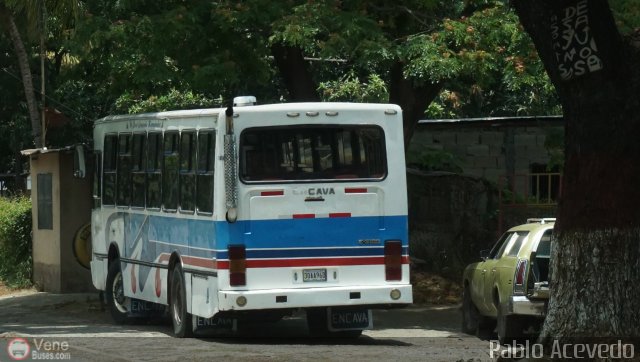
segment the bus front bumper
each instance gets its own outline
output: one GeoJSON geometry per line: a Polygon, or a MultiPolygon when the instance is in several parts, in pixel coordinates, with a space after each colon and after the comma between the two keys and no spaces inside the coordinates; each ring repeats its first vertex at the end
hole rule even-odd
{"type": "Polygon", "coordinates": [[[407,305],[412,303],[412,286],[404,284],[397,285],[333,287],[321,288],[302,288],[258,290],[223,290],[218,292],[219,311],[232,311],[290,308],[325,307],[330,306],[354,306],[358,305],[377,306],[384,306],[407,305]]]}

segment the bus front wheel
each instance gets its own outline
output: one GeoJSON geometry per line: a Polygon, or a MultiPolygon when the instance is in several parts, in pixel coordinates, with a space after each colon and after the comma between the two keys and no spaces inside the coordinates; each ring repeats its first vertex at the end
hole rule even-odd
{"type": "Polygon", "coordinates": [[[118,324],[125,324],[128,320],[128,307],[130,304],[129,298],[124,296],[123,278],[121,270],[120,260],[116,257],[109,265],[106,284],[106,300],[110,310],[110,313],[114,321],[118,324]]]}
{"type": "Polygon", "coordinates": [[[186,291],[183,272],[180,265],[176,265],[176,266],[171,274],[170,285],[170,311],[173,327],[173,331],[175,336],[180,338],[191,337],[193,333],[192,326],[192,318],[191,314],[187,312],[186,303],[186,291]]]}

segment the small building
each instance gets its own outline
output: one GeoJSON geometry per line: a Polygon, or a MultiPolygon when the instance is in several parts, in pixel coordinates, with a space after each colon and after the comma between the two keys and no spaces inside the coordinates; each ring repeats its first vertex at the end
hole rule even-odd
{"type": "Polygon", "coordinates": [[[87,255],[77,255],[79,253],[91,252],[90,246],[83,245],[79,248],[77,236],[86,236],[87,225],[90,221],[91,207],[90,178],[77,178],[73,177],[74,167],[74,158],[73,147],[59,149],[35,149],[25,150],[21,153],[29,157],[30,163],[33,233],[33,281],[39,290],[48,292],[59,293],[89,291],[93,290],[90,271],[80,263],[87,255]]]}

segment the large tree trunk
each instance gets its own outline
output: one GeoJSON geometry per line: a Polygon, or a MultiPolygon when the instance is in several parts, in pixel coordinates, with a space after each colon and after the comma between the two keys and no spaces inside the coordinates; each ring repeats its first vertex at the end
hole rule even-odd
{"type": "Polygon", "coordinates": [[[19,66],[26,99],[29,116],[31,122],[32,132],[35,147],[39,148],[42,147],[41,136],[41,124],[38,112],[36,99],[33,86],[33,82],[31,72],[29,65],[29,59],[23,42],[14,20],[11,12],[2,4],[0,4],[0,21],[8,32],[14,46],[19,66]]]}
{"type": "Polygon", "coordinates": [[[308,64],[304,57],[302,49],[295,47],[278,44],[274,44],[271,49],[277,67],[291,98],[290,100],[296,102],[314,102],[320,100],[317,90],[317,84],[313,79],[308,69],[308,64]]]}
{"type": "Polygon", "coordinates": [[[417,126],[418,121],[425,118],[425,112],[428,106],[439,93],[442,87],[440,83],[417,85],[410,79],[405,78],[403,72],[403,63],[399,61],[395,63],[390,72],[390,76],[389,97],[391,103],[397,104],[403,109],[403,124],[405,148],[406,151],[417,126]]]}
{"type": "Polygon", "coordinates": [[[541,338],[548,343],[553,338],[572,342],[581,337],[619,337],[636,338],[640,336],[640,147],[638,136],[640,132],[640,74],[638,49],[620,36],[606,0],[512,0],[523,25],[532,38],[561,99],[566,123],[565,166],[553,256],[552,294],[541,338]]]}

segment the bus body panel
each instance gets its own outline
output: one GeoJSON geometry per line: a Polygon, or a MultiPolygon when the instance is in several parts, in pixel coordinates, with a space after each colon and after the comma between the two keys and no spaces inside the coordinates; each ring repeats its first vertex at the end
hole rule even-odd
{"type": "Polygon", "coordinates": [[[243,133],[270,127],[293,128],[303,130],[319,127],[358,129],[361,125],[382,130],[385,158],[385,176],[372,179],[320,179],[255,182],[237,179],[238,219],[233,224],[226,220],[226,209],[224,149],[225,122],[224,109],[162,112],[142,115],[109,117],[96,121],[94,129],[94,150],[100,153],[105,151],[104,136],[136,134],[215,131],[212,210],[208,213],[186,212],[180,210],[150,209],[102,204],[93,210],[92,221],[93,244],[92,277],[95,287],[101,290],[106,289],[110,246],[115,245],[120,258],[125,296],[166,305],[170,257],[177,254],[185,275],[188,312],[207,319],[220,311],[318,307],[323,306],[408,304],[412,302],[409,269],[406,182],[401,110],[397,106],[329,103],[299,103],[235,108],[233,136],[238,150],[237,168],[242,167],[244,160],[243,133]],[[246,249],[246,286],[229,286],[229,245],[243,245],[246,249]],[[385,241],[399,241],[402,246],[402,271],[400,280],[385,281],[385,241]],[[303,282],[304,272],[318,269],[326,271],[326,281],[303,282]],[[235,302],[242,295],[249,301],[242,308],[235,302]],[[399,299],[389,298],[393,289],[402,292],[399,299]]]}

